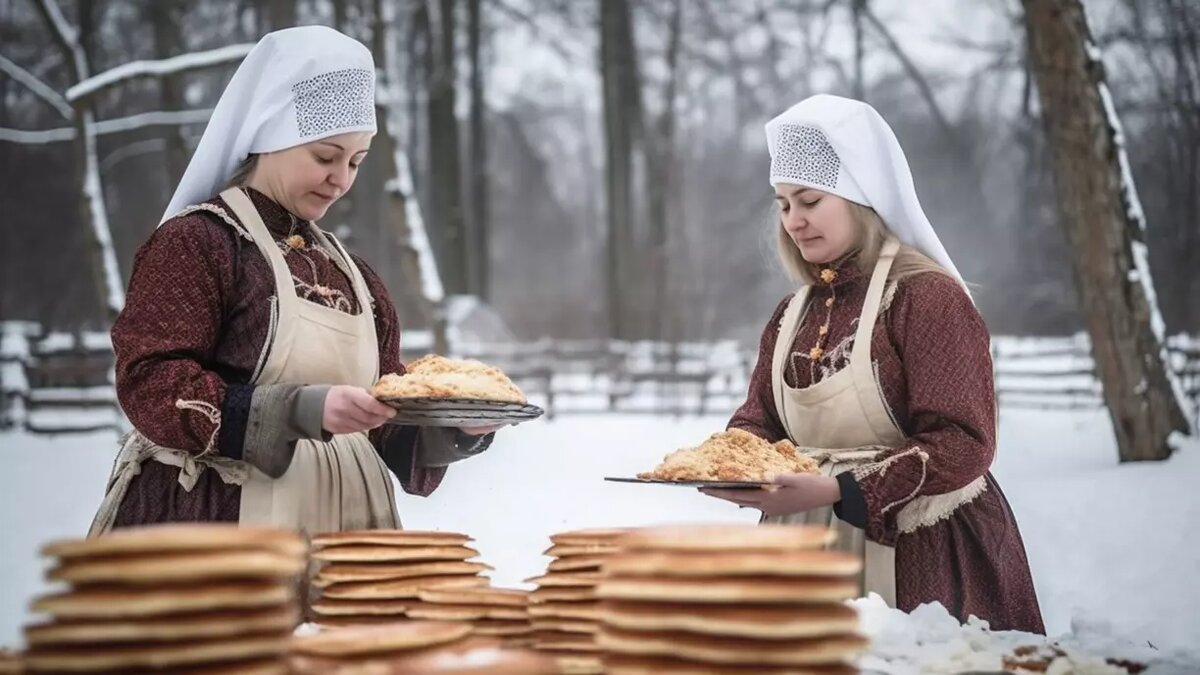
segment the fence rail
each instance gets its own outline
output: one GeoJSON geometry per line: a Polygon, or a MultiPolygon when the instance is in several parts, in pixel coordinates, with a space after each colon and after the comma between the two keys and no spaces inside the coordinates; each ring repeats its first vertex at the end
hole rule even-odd
{"type": "MultiPolygon", "coordinates": [[[[518,343],[464,343],[456,346],[455,355],[498,365],[526,392],[531,401],[544,407],[548,415],[616,413],[672,415],[729,414],[743,401],[757,352],[732,341],[675,343],[545,339],[518,343]]],[[[107,333],[45,333],[34,323],[0,322],[0,429],[21,428],[33,433],[53,434],[127,428],[112,387],[113,353],[107,333]]],[[[1103,405],[1102,388],[1095,376],[1088,340],[1082,335],[1062,338],[996,337],[992,346],[998,400],[1002,408],[1061,410],[1096,408],[1103,405]]],[[[1178,335],[1167,342],[1171,366],[1178,375],[1191,409],[1184,412],[1200,423],[1200,338],[1178,335]]],[[[407,359],[420,353],[405,353],[407,359]]]]}

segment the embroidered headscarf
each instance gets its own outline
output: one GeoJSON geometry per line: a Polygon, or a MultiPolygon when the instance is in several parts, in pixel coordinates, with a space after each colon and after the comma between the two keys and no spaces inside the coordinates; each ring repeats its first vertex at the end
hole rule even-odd
{"type": "Polygon", "coordinates": [[[908,162],[892,129],[874,108],[864,102],[832,95],[820,94],[804,99],[768,122],[765,127],[771,161],[770,181],[773,186],[782,183],[801,185],[833,194],[875,210],[899,240],[924,253],[961,281],[961,277],[920,205],[908,162]]]}
{"type": "Polygon", "coordinates": [[[245,57],[223,92],[185,172],[163,216],[163,222],[186,207],[209,199],[223,189],[237,168],[249,155],[277,151],[345,133],[376,131],[375,104],[375,72],[372,54],[363,44],[329,27],[305,26],[275,31],[264,36],[245,57]]]}

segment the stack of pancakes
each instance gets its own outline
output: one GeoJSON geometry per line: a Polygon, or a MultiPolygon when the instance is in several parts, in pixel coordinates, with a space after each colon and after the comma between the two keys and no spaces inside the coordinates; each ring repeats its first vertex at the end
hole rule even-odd
{"type": "Polygon", "coordinates": [[[833,541],[834,532],[821,528],[780,525],[712,526],[650,528],[633,532],[620,539],[621,552],[607,558],[603,566],[604,578],[597,589],[602,627],[597,639],[610,675],[641,673],[756,673],[760,675],[806,672],[832,675],[857,672],[849,662],[867,647],[867,640],[856,633],[858,622],[855,611],[842,602],[857,595],[861,563],[855,555],[821,549],[833,541]]]}
{"type": "Polygon", "coordinates": [[[53,542],[43,548],[43,555],[57,557],[57,564],[46,573],[50,580],[70,584],[69,590],[36,598],[31,610],[51,616],[51,620],[25,628],[28,649],[23,662],[28,671],[220,673],[284,673],[283,654],[300,615],[296,591],[304,570],[307,545],[295,534],[279,530],[218,524],[170,524],[118,530],[102,537],[53,542]]]}
{"type": "Polygon", "coordinates": [[[339,628],[293,639],[289,664],[294,675],[323,674],[400,675],[437,674],[544,675],[558,672],[553,660],[532,651],[501,648],[499,641],[493,638],[470,637],[472,625],[462,622],[410,621],[383,625],[339,628]]]}
{"type": "Polygon", "coordinates": [[[549,564],[547,574],[527,580],[538,587],[530,593],[529,613],[534,631],[534,647],[557,656],[564,671],[574,673],[594,673],[603,672],[594,635],[599,631],[598,606],[594,590],[600,581],[600,567],[608,556],[617,551],[616,540],[628,531],[621,529],[587,529],[560,533],[551,536],[552,546],[543,554],[553,558],[549,564]]]}
{"type": "Polygon", "coordinates": [[[405,613],[409,618],[423,620],[468,622],[474,627],[474,634],[499,638],[508,646],[523,646],[529,642],[528,638],[532,630],[527,609],[529,592],[521,590],[485,587],[481,588],[447,588],[422,590],[419,594],[419,601],[411,604],[405,613]]]}
{"type": "Polygon", "coordinates": [[[395,621],[404,617],[408,607],[420,604],[420,591],[430,589],[461,589],[487,586],[489,580],[479,574],[491,568],[483,563],[468,561],[480,553],[465,545],[472,540],[467,535],[453,532],[428,532],[405,530],[368,530],[320,534],[312,537],[313,560],[321,565],[312,578],[311,621],[324,626],[337,626],[395,621]]]}

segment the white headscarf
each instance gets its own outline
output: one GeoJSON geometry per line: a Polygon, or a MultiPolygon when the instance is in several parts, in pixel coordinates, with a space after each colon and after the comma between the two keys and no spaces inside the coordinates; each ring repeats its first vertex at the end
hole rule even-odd
{"type": "Polygon", "coordinates": [[[163,217],[164,221],[188,206],[208,200],[221,191],[247,155],[281,150],[344,133],[376,131],[374,99],[375,72],[372,54],[363,44],[333,29],[321,26],[306,26],[275,31],[264,36],[245,57],[225,89],[163,217]]]}
{"type": "Polygon", "coordinates": [[[804,99],[767,123],[765,127],[771,159],[770,182],[802,185],[833,194],[874,209],[900,241],[917,249],[935,261],[962,282],[961,277],[923,211],[918,199],[908,162],[892,129],[873,107],[860,101],[821,93],[804,99]]]}

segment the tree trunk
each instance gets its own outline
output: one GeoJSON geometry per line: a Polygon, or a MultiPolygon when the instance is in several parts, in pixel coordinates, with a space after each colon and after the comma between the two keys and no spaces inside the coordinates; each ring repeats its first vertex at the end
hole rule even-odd
{"type": "Polygon", "coordinates": [[[606,146],[605,170],[607,205],[606,216],[607,232],[606,291],[610,338],[627,339],[634,337],[633,299],[625,288],[631,272],[637,268],[633,244],[635,228],[635,205],[633,173],[635,145],[641,135],[641,100],[631,13],[627,0],[600,0],[600,58],[606,146]]]}
{"type": "Polygon", "coordinates": [[[673,0],[668,21],[668,38],[666,55],[667,79],[663,94],[663,108],[657,119],[648,159],[649,169],[646,173],[646,193],[649,206],[648,224],[650,231],[650,276],[652,283],[653,302],[650,309],[652,337],[658,340],[668,339],[670,310],[669,303],[673,302],[669,287],[671,276],[669,270],[669,224],[671,216],[669,205],[676,190],[674,149],[676,113],[675,104],[678,76],[678,60],[682,35],[682,0],[673,0]]]}
{"type": "Polygon", "coordinates": [[[386,104],[377,108],[377,133],[373,143],[374,152],[382,153],[387,180],[385,189],[387,202],[385,211],[386,219],[392,224],[392,238],[388,239],[399,247],[399,263],[404,282],[417,292],[423,325],[430,327],[434,337],[434,352],[441,354],[448,353],[443,286],[431,249],[414,190],[409,156],[394,135],[401,102],[396,100],[395,90],[400,80],[396,55],[397,49],[391,42],[391,5],[384,5],[389,0],[374,0],[373,7],[374,18],[373,49],[383,71],[382,84],[387,91],[386,104]],[[421,250],[427,251],[426,260],[422,259],[421,250]]]}
{"type": "Polygon", "coordinates": [[[1093,357],[1116,434],[1121,461],[1166,459],[1170,454],[1169,434],[1188,428],[1181,407],[1182,393],[1165,360],[1163,325],[1155,299],[1145,240],[1145,222],[1123,146],[1123,138],[1096,47],[1092,40],[1080,0],[1023,0],[1032,68],[1036,78],[1043,119],[1053,156],[1060,218],[1073,253],[1077,285],[1092,344],[1093,357]]]}
{"type": "Polygon", "coordinates": [[[465,206],[462,193],[459,131],[456,113],[455,0],[427,0],[424,13],[428,28],[424,57],[428,99],[427,103],[428,137],[428,168],[429,220],[442,277],[449,294],[469,294],[465,206]]]}
{"type": "Polygon", "coordinates": [[[490,194],[487,167],[486,100],[484,93],[485,86],[482,53],[483,31],[482,0],[468,0],[468,51],[471,70],[470,82],[470,165],[468,170],[470,203],[470,239],[468,249],[471,255],[471,292],[486,302],[491,296],[490,245],[490,194]]]}
{"type": "Polygon", "coordinates": [[[263,0],[266,5],[264,32],[274,31],[286,28],[294,27],[297,23],[297,0],[263,0]]]}
{"type": "MultiPolygon", "coordinates": [[[[156,59],[163,59],[179,54],[185,47],[181,27],[185,9],[180,0],[149,0],[146,7],[147,19],[152,24],[156,59]]],[[[182,177],[188,163],[188,151],[183,136],[183,127],[175,125],[163,125],[161,134],[164,144],[164,156],[167,173],[165,182],[168,190],[172,190],[182,177]]],[[[158,78],[161,110],[176,111],[185,109],[181,80],[178,76],[167,74],[158,78]]]]}
{"type": "MultiPolygon", "coordinates": [[[[87,255],[99,306],[108,322],[114,321],[124,304],[124,284],[115,253],[98,162],[94,115],[90,107],[90,98],[74,102],[75,152],[76,181],[78,186],[80,221],[85,228],[87,243],[87,255]]],[[[71,73],[72,82],[77,83],[89,78],[91,71],[85,46],[91,44],[94,2],[88,0],[78,5],[81,21],[78,29],[72,29],[55,0],[41,0],[35,5],[60,49],[71,73]]]]}

